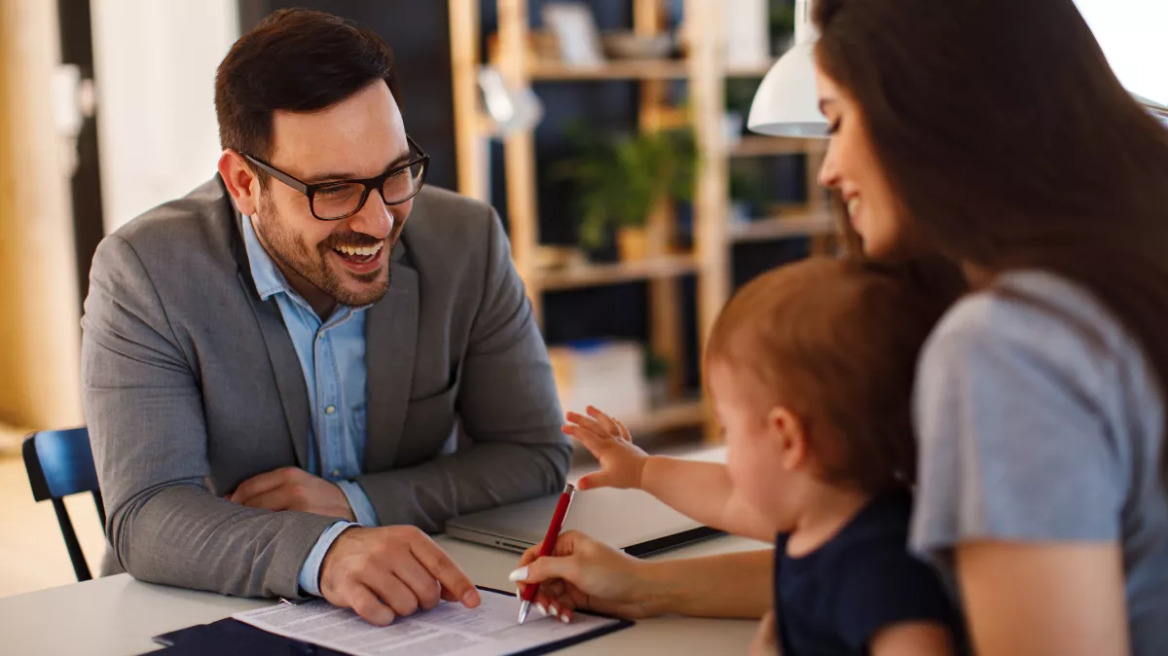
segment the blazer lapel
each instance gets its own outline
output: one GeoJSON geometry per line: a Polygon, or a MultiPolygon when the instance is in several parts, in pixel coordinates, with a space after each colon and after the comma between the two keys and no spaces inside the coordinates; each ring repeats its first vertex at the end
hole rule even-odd
{"type": "MultiPolygon", "coordinates": [[[[248,295],[261,330],[275,379],[277,388],[293,444],[298,466],[307,471],[309,463],[309,446],[308,432],[311,421],[308,396],[302,370],[290,338],[274,298],[262,302],[253,287],[248,295]]],[[[247,275],[240,271],[240,279],[247,275]]],[[[240,280],[246,287],[248,280],[240,280]]]]}
{"type": "Polygon", "coordinates": [[[294,450],[298,467],[307,470],[309,463],[309,428],[311,420],[306,384],[294,347],[274,298],[262,302],[256,289],[243,243],[240,223],[243,219],[239,212],[234,211],[235,231],[231,247],[238,266],[237,276],[251,305],[260,328],[272,369],[294,450]]]}
{"type": "Polygon", "coordinates": [[[384,298],[370,308],[366,323],[367,416],[365,467],[367,471],[379,471],[392,466],[402,435],[412,385],[417,337],[419,308],[418,277],[415,270],[402,262],[403,243],[398,243],[391,266],[391,284],[384,298]]]}

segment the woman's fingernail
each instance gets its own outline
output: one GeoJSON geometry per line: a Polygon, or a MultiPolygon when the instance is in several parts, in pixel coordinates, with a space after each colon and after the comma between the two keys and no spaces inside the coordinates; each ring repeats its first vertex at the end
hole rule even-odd
{"type": "Polygon", "coordinates": [[[548,606],[548,611],[552,616],[559,617],[559,611],[554,603],[548,606]]]}
{"type": "Polygon", "coordinates": [[[537,603],[536,608],[540,615],[546,617],[548,614],[546,607],[541,603],[537,603]]]}
{"type": "Polygon", "coordinates": [[[570,623],[570,619],[568,615],[565,613],[561,615],[560,614],[559,618],[562,623],[566,624],[570,623]]]}
{"type": "Polygon", "coordinates": [[[513,582],[522,581],[526,580],[529,572],[529,568],[525,566],[517,569],[513,571],[509,574],[509,580],[513,582]]]}

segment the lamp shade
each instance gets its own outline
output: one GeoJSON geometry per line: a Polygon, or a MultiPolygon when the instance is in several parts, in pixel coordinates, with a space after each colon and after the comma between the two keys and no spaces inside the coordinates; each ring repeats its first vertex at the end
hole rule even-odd
{"type": "Polygon", "coordinates": [[[753,132],[775,136],[800,137],[824,137],[827,133],[828,123],[818,108],[818,99],[815,81],[813,56],[814,40],[797,44],[785,53],[772,67],[762,81],[754,97],[748,119],[748,128],[753,132]]]}
{"type": "Polygon", "coordinates": [[[818,102],[813,55],[817,32],[810,19],[808,0],[797,0],[795,8],[795,44],[769,70],[755,94],[747,122],[749,130],[762,134],[792,137],[826,137],[828,125],[818,108],[818,102]]]}

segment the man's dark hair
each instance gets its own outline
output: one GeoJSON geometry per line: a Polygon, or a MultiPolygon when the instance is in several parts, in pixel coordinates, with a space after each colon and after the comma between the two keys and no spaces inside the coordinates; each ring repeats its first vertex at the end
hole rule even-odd
{"type": "Polygon", "coordinates": [[[215,103],[221,146],[262,159],[270,157],[272,146],[272,113],[276,110],[308,112],[324,109],[354,94],[376,79],[384,80],[397,99],[398,93],[392,51],[384,40],[369,30],[361,29],[336,16],[304,9],[288,9],[274,12],[236,42],[218,67],[215,85],[215,103]]]}

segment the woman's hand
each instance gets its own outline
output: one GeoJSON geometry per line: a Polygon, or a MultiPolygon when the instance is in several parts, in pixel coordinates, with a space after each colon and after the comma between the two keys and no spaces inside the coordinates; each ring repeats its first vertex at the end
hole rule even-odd
{"type": "Polygon", "coordinates": [[[628,488],[641,488],[643,474],[648,455],[641,449],[633,444],[629,430],[620,422],[590,405],[587,409],[588,417],[570,411],[566,416],[570,423],[563,428],[564,433],[573,437],[586,447],[599,461],[601,469],[580,479],[576,486],[581,490],[603,487],[628,488]]]}
{"type": "Polygon", "coordinates": [[[590,610],[623,617],[638,618],[661,613],[652,601],[656,596],[647,574],[651,564],[632,557],[576,531],[568,531],[559,536],[552,556],[539,558],[540,545],[527,549],[520,561],[520,568],[511,573],[510,579],[518,584],[522,595],[528,585],[540,585],[534,604],[539,612],[552,615],[566,622],[570,622],[575,610],[590,610]]]}
{"type": "Polygon", "coordinates": [[[760,622],[755,636],[751,642],[748,652],[749,656],[774,656],[780,653],[777,640],[777,625],[775,611],[771,610],[765,614],[760,622]]]}

